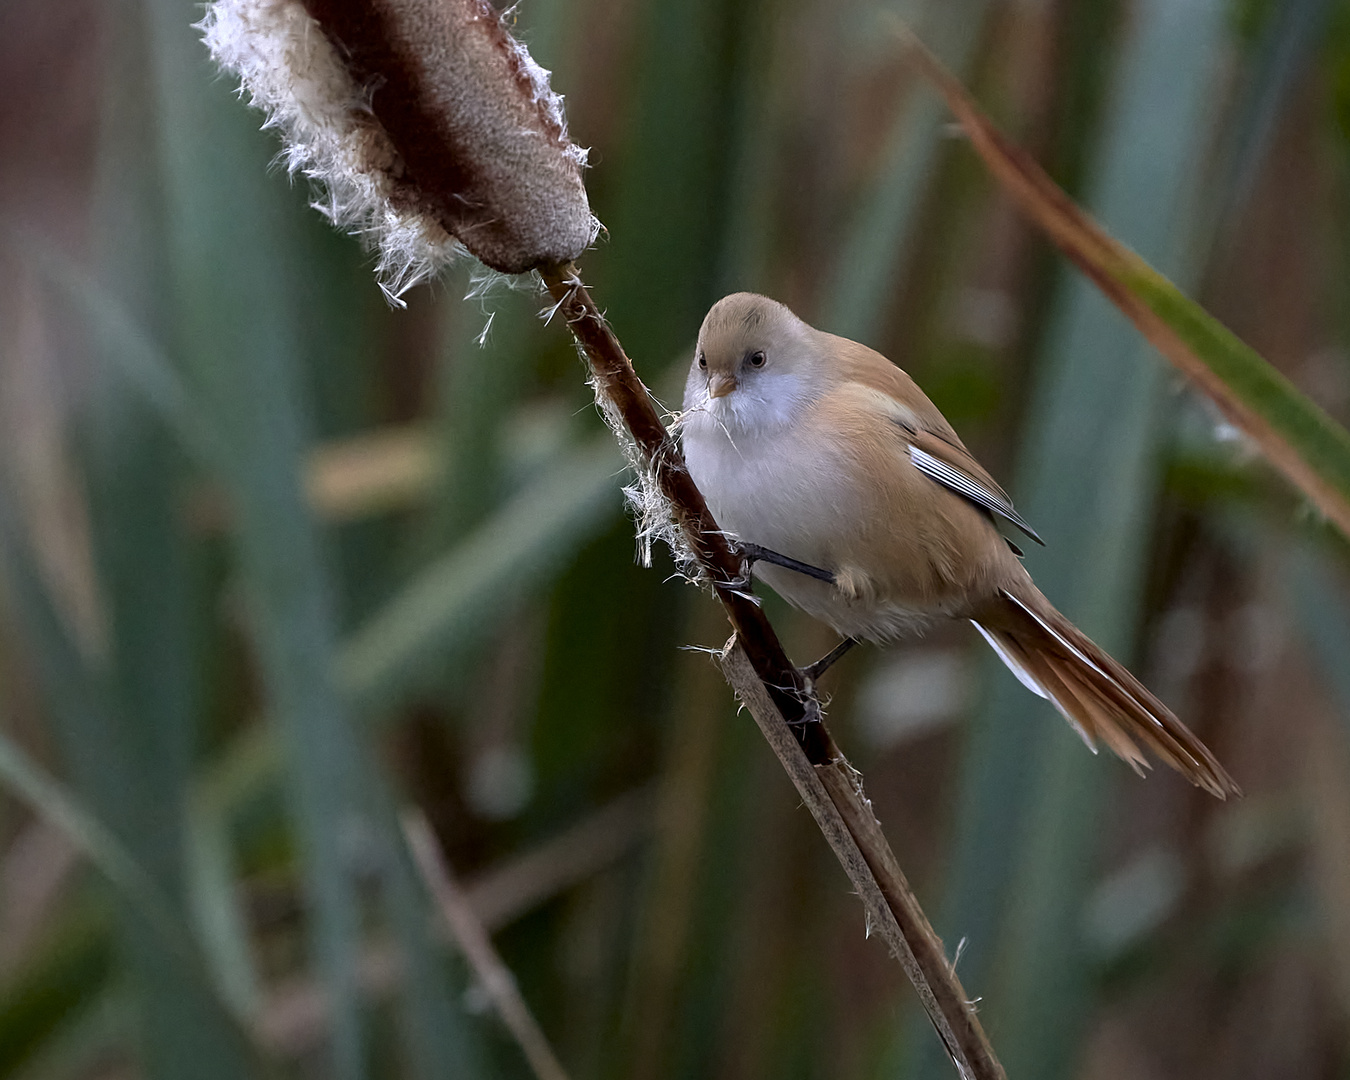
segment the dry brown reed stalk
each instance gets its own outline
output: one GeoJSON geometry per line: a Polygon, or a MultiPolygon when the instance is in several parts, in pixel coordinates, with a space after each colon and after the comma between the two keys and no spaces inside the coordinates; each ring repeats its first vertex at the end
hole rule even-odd
{"type": "MultiPolygon", "coordinates": [[[[467,917],[489,935],[626,855],[651,830],[653,791],[646,787],[628,792],[573,824],[560,834],[452,886],[469,908],[467,917]]],[[[318,1049],[331,1034],[332,1016],[322,987],[307,973],[272,987],[258,1017],[258,1032],[262,1045],[282,1059],[295,1060],[318,1049]]],[[[380,1001],[398,990],[403,977],[399,952],[391,942],[368,943],[359,956],[358,980],[364,994],[372,1001],[380,1001]]],[[[428,859],[422,869],[424,876],[437,865],[428,859]]],[[[7,868],[0,868],[0,877],[5,876],[7,868]]]]}
{"type": "Polygon", "coordinates": [[[842,757],[824,766],[809,761],[774,707],[735,637],[728,641],[719,659],[726,677],[770,744],[856,889],[866,909],[870,931],[877,931],[890,947],[913,984],[936,1031],[963,1077],[1004,1077],[1004,1073],[978,1021],[972,1004],[947,960],[942,941],[933,930],[897,862],[864,793],[861,774],[842,757]]]}
{"type": "Polygon", "coordinates": [[[422,813],[413,811],[404,814],[403,829],[417,867],[447,927],[466,958],[488,1000],[521,1048],[538,1080],[568,1080],[567,1074],[516,985],[514,977],[492,944],[488,933],[465,893],[452,876],[429,825],[422,813]]]}
{"type": "Polygon", "coordinates": [[[562,893],[596,875],[623,858],[645,841],[653,828],[655,792],[648,785],[619,796],[548,839],[465,880],[463,887],[473,911],[490,932],[501,928],[562,893]]]}
{"type": "Polygon", "coordinates": [[[829,736],[812,684],[789,660],[749,585],[746,561],[714,520],[684,463],[680,448],[572,262],[592,241],[595,227],[579,177],[580,153],[567,141],[560,100],[485,0],[216,0],[203,23],[216,60],[239,74],[244,87],[291,140],[287,159],[326,187],[323,209],[378,239],[390,292],[443,263],[450,236],[489,265],[505,271],[537,270],[587,362],[599,406],[627,451],[640,483],[634,495],[644,545],[655,535],[668,542],[685,575],[709,586],[722,604],[736,635],[722,657],[723,672],[782,762],[867,907],[869,920],[895,951],[960,1074],[973,1080],[996,1080],[1005,1076],[945,952],[912,893],[862,791],[861,781],[829,736]]]}

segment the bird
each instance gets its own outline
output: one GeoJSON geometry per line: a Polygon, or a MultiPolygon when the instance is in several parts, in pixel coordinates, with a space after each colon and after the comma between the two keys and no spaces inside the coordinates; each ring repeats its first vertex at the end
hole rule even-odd
{"type": "Polygon", "coordinates": [[[815,329],[773,298],[742,292],[723,297],[708,311],[699,333],[677,426],[687,467],[717,523],[744,551],[751,573],[797,608],[832,627],[844,641],[807,671],[812,680],[857,640],[883,644],[920,632],[942,618],[969,620],[1022,684],[1051,703],[1095,753],[1099,740],[1142,775],[1150,765],[1145,748],[1199,787],[1222,799],[1242,792],[1213,754],[1146,686],[1065,618],[1035,586],[1007,529],[1016,529],[1037,543],[1042,541],[928,397],[902,369],[864,344],[815,329]]]}

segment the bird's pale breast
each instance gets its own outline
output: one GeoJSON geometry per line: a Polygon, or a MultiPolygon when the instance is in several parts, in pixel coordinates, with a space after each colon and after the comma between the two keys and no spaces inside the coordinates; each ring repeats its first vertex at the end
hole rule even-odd
{"type": "Polygon", "coordinates": [[[919,629],[936,615],[963,615],[971,597],[992,589],[1008,554],[991,522],[975,507],[920,474],[910,461],[902,431],[879,414],[863,412],[830,394],[803,411],[793,423],[770,431],[726,431],[709,416],[692,416],[683,437],[690,470],[722,528],[743,539],[837,574],[840,588],[779,567],[758,563],[755,573],[789,601],[848,636],[885,640],[919,629]]]}

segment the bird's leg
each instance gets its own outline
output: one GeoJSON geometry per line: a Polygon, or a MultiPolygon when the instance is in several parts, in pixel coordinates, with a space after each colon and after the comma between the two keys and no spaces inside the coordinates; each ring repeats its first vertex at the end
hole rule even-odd
{"type": "Polygon", "coordinates": [[[745,558],[747,568],[757,561],[762,561],[777,565],[831,584],[836,584],[835,574],[789,557],[755,544],[740,542],[739,546],[745,558]]]}
{"type": "Polygon", "coordinates": [[[830,666],[858,643],[857,639],[849,637],[844,639],[827,654],[801,670],[811,684],[816,682],[830,666]]]}

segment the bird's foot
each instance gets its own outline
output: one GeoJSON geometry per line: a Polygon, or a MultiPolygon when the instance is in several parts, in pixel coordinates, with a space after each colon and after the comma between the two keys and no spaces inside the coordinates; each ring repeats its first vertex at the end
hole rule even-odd
{"type": "Polygon", "coordinates": [[[801,716],[794,720],[787,721],[790,728],[805,728],[815,724],[823,724],[824,718],[820,701],[813,691],[802,697],[803,711],[801,716]]]}
{"type": "Polygon", "coordinates": [[[801,669],[809,685],[813,686],[820,677],[840,658],[859,642],[853,638],[844,638],[840,643],[817,661],[801,669]]]}
{"type": "Polygon", "coordinates": [[[742,553],[748,578],[750,568],[755,562],[762,561],[777,565],[831,584],[836,584],[836,574],[780,554],[770,549],[755,544],[740,542],[739,546],[742,553]]]}

